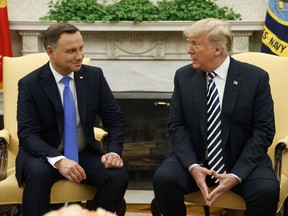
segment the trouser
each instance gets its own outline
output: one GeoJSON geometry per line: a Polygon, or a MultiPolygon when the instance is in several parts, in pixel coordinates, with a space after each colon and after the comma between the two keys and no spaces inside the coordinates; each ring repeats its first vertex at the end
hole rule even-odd
{"type": "MultiPolygon", "coordinates": [[[[171,161],[167,160],[155,171],[153,182],[155,197],[158,203],[163,216],[186,216],[186,208],[184,202],[184,194],[188,194],[199,190],[193,178],[189,173],[187,169],[183,167],[180,163],[175,160],[171,161]]],[[[246,202],[246,207],[245,216],[275,216],[279,198],[279,185],[271,166],[259,166],[249,176],[249,177],[236,186],[232,190],[244,198],[246,202]]],[[[210,177],[206,180],[208,187],[213,184],[210,177]]]]}
{"type": "MultiPolygon", "coordinates": [[[[100,207],[112,212],[115,212],[123,198],[128,184],[128,176],[125,168],[115,169],[106,169],[101,162],[101,154],[92,148],[89,148],[79,153],[79,163],[85,171],[87,178],[80,183],[89,185],[97,188],[97,191],[94,197],[92,204],[93,209],[100,207]]],[[[49,211],[50,209],[50,194],[52,185],[57,181],[64,178],[61,174],[46,161],[40,160],[31,156],[25,161],[23,173],[25,184],[23,195],[23,216],[40,216],[49,211]]]]}

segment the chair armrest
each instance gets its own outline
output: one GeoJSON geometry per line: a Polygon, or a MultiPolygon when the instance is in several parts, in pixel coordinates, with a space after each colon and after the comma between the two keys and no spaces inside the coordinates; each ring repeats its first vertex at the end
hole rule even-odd
{"type": "Polygon", "coordinates": [[[1,138],[5,139],[8,144],[10,139],[10,137],[9,139],[10,133],[8,130],[4,129],[3,129],[1,130],[0,131],[0,138],[1,138]]]}
{"type": "Polygon", "coordinates": [[[8,155],[8,148],[9,136],[9,132],[6,130],[4,129],[0,131],[0,181],[5,180],[3,179],[7,178],[7,173],[8,155]]]}
{"type": "Polygon", "coordinates": [[[108,132],[107,132],[101,128],[95,127],[94,128],[94,136],[96,140],[100,142],[101,148],[101,149],[105,151],[106,147],[105,137],[108,135],[108,132]]]}
{"type": "Polygon", "coordinates": [[[287,149],[288,143],[288,134],[286,137],[280,140],[279,141],[275,147],[274,164],[274,170],[277,178],[280,184],[281,179],[282,165],[282,157],[285,149],[287,149]]]}

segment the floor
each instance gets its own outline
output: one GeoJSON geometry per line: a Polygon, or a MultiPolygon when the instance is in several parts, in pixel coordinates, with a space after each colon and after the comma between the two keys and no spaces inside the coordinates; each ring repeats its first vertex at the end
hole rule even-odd
{"type": "MultiPolygon", "coordinates": [[[[125,216],[151,216],[150,205],[146,204],[127,204],[127,210],[125,216]]],[[[187,210],[188,216],[204,216],[204,212],[202,207],[193,205],[187,205],[187,210]]],[[[221,209],[211,209],[211,216],[216,216],[220,215],[221,211],[221,209]]]]}
{"type": "MultiPolygon", "coordinates": [[[[150,204],[154,197],[154,195],[153,191],[145,190],[127,190],[125,195],[125,199],[127,204],[127,210],[125,216],[150,216],[152,215],[150,209],[150,204]]],[[[204,216],[204,211],[202,206],[191,205],[187,205],[187,212],[189,216],[204,216]]],[[[210,210],[211,216],[219,216],[222,210],[223,209],[212,209],[210,210]]]]}

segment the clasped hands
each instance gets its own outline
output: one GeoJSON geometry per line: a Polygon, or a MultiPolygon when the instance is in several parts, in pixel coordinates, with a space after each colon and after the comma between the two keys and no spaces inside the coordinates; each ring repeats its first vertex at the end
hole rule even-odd
{"type": "Polygon", "coordinates": [[[196,166],[191,169],[190,173],[193,177],[202,194],[207,206],[211,206],[214,201],[221,195],[239,183],[239,181],[234,175],[227,173],[229,174],[219,174],[217,173],[213,170],[208,170],[207,168],[199,166],[196,166]],[[214,179],[219,179],[219,184],[212,190],[210,190],[205,181],[207,175],[212,177],[213,175],[214,179]]]}
{"type": "MultiPolygon", "coordinates": [[[[76,183],[80,183],[82,180],[86,179],[86,174],[84,170],[79,164],[74,161],[67,158],[63,158],[57,162],[54,165],[63,176],[69,180],[76,183]]],[[[101,157],[101,161],[105,167],[106,168],[119,168],[123,167],[123,162],[122,158],[118,155],[114,153],[106,153],[101,157]]]]}

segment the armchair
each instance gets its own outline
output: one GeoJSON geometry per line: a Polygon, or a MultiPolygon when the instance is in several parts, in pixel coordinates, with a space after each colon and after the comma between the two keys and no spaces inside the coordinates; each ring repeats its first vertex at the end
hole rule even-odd
{"type": "MultiPolygon", "coordinates": [[[[287,99],[288,86],[286,82],[288,79],[288,57],[280,57],[268,54],[255,52],[248,52],[246,53],[234,54],[232,57],[238,60],[256,65],[264,69],[269,73],[272,95],[274,102],[276,133],[273,142],[268,151],[268,153],[274,163],[274,170],[280,185],[280,194],[277,212],[285,216],[288,216],[288,200],[286,199],[288,195],[288,150],[287,152],[288,144],[288,97],[287,99]]],[[[246,208],[244,200],[238,195],[231,191],[227,191],[214,202],[211,207],[223,208],[222,216],[227,215],[227,209],[242,210],[244,211],[246,208]]],[[[204,206],[205,216],[210,216],[209,206],[205,206],[204,200],[200,191],[198,192],[192,193],[185,196],[185,202],[197,205],[204,206]]],[[[152,216],[160,216],[161,214],[156,200],[154,199],[151,204],[152,216]]]]}
{"type": "MultiPolygon", "coordinates": [[[[18,88],[17,86],[18,80],[33,70],[46,63],[49,59],[47,53],[37,53],[19,57],[4,57],[3,66],[3,73],[4,111],[4,129],[0,131],[0,192],[0,215],[2,215],[1,211],[7,211],[7,208],[12,209],[17,212],[20,212],[16,204],[21,204],[22,200],[23,186],[19,189],[15,175],[15,160],[18,149],[17,124],[16,116],[18,88]]],[[[53,185],[51,193],[51,203],[66,203],[86,201],[92,200],[96,191],[96,189],[87,185],[73,183],[67,180],[60,180],[53,185]]],[[[103,146],[104,143],[104,138],[108,133],[99,128],[94,128],[95,138],[100,141],[103,146]]],[[[119,215],[124,215],[126,210],[126,204],[124,200],[117,214],[119,215]]],[[[85,58],[83,61],[84,64],[90,64],[91,62],[89,58],[85,58]]]]}

